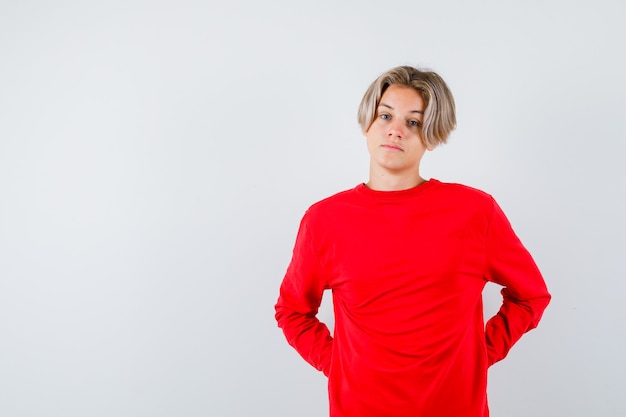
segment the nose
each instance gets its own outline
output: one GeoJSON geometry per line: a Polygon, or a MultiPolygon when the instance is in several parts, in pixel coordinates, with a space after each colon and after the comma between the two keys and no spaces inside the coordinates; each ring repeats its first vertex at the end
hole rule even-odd
{"type": "Polygon", "coordinates": [[[388,137],[391,138],[397,139],[401,139],[404,137],[405,131],[405,127],[404,125],[401,121],[395,120],[389,125],[388,133],[388,137]]]}

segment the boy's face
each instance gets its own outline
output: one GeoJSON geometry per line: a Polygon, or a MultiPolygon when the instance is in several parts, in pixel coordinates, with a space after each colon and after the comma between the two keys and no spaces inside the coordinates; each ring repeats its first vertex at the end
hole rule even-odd
{"type": "Polygon", "coordinates": [[[408,174],[413,175],[419,170],[419,164],[427,148],[422,138],[422,127],[425,104],[421,95],[413,88],[391,84],[385,91],[380,100],[374,121],[365,134],[371,161],[371,168],[382,174],[384,171],[396,175],[408,174]]]}

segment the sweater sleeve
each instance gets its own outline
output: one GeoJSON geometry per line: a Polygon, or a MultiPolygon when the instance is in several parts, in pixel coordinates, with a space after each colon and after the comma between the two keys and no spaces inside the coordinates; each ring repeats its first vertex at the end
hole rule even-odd
{"type": "Polygon", "coordinates": [[[487,233],[486,250],[486,279],[503,286],[502,292],[503,302],[497,314],[488,320],[485,330],[489,365],[504,359],[511,348],[521,337],[524,333],[536,327],[551,298],[541,274],[533,259],[517,237],[505,215],[496,202],[492,200],[493,212],[487,233]]]}
{"type": "Polygon", "coordinates": [[[333,340],[327,326],[318,320],[317,315],[324,291],[327,287],[326,280],[321,268],[307,220],[307,214],[301,222],[291,260],[280,288],[280,294],[275,307],[275,317],[289,344],[308,362],[327,376],[329,372],[333,340]]]}

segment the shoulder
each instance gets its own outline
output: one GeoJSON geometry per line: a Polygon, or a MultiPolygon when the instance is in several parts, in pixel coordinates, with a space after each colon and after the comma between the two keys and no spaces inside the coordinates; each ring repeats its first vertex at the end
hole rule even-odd
{"type": "Polygon", "coordinates": [[[314,215],[319,213],[319,214],[330,211],[335,210],[340,207],[348,204],[353,204],[357,198],[356,187],[351,189],[345,190],[336,193],[332,195],[314,203],[308,208],[307,212],[314,215]]]}
{"type": "Polygon", "coordinates": [[[437,187],[433,187],[438,198],[443,198],[455,201],[468,203],[473,202],[480,204],[492,205],[494,200],[492,196],[486,192],[476,188],[466,185],[457,183],[443,182],[437,180],[433,180],[437,182],[437,187]]]}
{"type": "Polygon", "coordinates": [[[482,190],[466,185],[457,183],[439,182],[431,194],[431,202],[441,208],[445,211],[450,210],[456,213],[471,213],[489,218],[492,216],[494,208],[497,204],[492,196],[488,193],[482,190]]]}
{"type": "Polygon", "coordinates": [[[353,210],[355,206],[360,205],[358,193],[355,189],[359,186],[351,189],[341,191],[316,202],[308,207],[303,217],[304,223],[324,224],[328,223],[331,219],[336,219],[353,210]]]}

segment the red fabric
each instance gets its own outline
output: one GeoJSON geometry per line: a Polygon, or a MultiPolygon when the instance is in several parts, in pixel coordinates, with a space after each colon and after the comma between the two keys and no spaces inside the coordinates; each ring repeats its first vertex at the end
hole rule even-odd
{"type": "Polygon", "coordinates": [[[550,297],[538,268],[513,231],[503,212],[489,195],[468,187],[431,180],[410,190],[383,192],[371,190],[363,185],[335,195],[312,206],[302,219],[291,261],[281,286],[276,309],[276,318],[288,341],[308,362],[329,377],[330,417],[448,417],[453,416],[484,417],[489,415],[486,396],[487,370],[490,365],[504,358],[511,347],[525,332],[537,326],[550,297]],[[488,280],[502,285],[503,303],[499,313],[483,325],[482,290],[488,280]],[[316,316],[325,289],[332,289],[335,318],[334,338],[316,316]]]}

